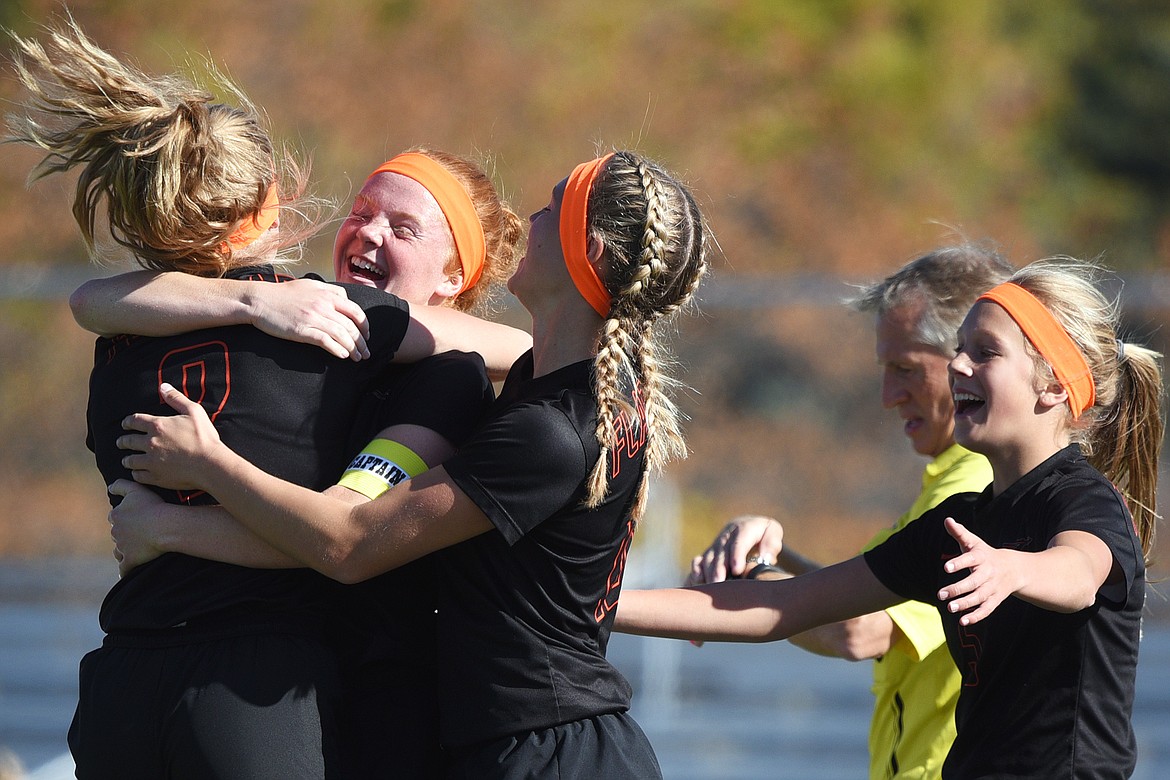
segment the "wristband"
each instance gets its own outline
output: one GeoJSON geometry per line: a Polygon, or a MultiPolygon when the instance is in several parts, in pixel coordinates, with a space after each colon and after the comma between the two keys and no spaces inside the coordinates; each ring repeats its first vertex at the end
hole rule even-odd
{"type": "Polygon", "coordinates": [[[338,484],[373,499],[385,492],[390,488],[427,470],[428,466],[418,455],[400,443],[386,439],[374,439],[353,460],[341,477],[338,484]]]}
{"type": "Polygon", "coordinates": [[[742,579],[753,580],[757,579],[761,575],[767,573],[777,573],[781,574],[785,571],[773,565],[765,563],[761,563],[749,569],[743,576],[742,579]]]}

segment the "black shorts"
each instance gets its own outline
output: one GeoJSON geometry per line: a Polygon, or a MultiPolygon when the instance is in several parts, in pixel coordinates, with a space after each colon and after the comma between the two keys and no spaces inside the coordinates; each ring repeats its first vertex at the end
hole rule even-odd
{"type": "Polygon", "coordinates": [[[544,780],[653,780],[662,776],[660,767],[647,737],[628,713],[613,713],[559,725],[547,729],[510,736],[471,747],[453,750],[448,775],[451,780],[544,780]]]}
{"type": "Polygon", "coordinates": [[[261,634],[198,641],[180,645],[145,646],[110,642],[84,656],[80,664],[79,702],[67,737],[80,779],[134,780],[229,778],[328,778],[344,776],[337,769],[335,713],[339,686],[335,658],[318,639],[283,634],[261,634]]]}

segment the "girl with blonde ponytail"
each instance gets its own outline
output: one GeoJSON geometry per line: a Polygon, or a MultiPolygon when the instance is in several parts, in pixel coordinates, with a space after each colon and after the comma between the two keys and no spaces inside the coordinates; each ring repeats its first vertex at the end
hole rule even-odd
{"type": "Polygon", "coordinates": [[[1163,383],[1158,354],[1118,339],[1116,306],[1096,288],[1096,267],[1059,257],[1029,265],[979,297],[959,329],[958,349],[949,367],[955,410],[954,441],[989,459],[994,479],[985,492],[954,495],[861,557],[785,581],[735,581],[682,589],[625,593],[616,626],[625,632],[705,640],[769,641],[911,599],[937,605],[963,683],[955,715],[957,736],[943,766],[943,777],[1129,777],[1135,768],[1136,746],[1131,721],[1145,587],[1145,563],[1153,540],[1157,470],[1163,427],[1163,383]]]}
{"type": "MultiPolygon", "coordinates": [[[[79,703],[68,736],[79,778],[314,778],[361,776],[351,743],[340,749],[337,710],[341,692],[329,621],[335,614],[336,586],[290,558],[226,527],[214,497],[203,491],[159,490],[121,500],[123,491],[111,492],[111,504],[154,512],[179,506],[212,531],[211,544],[230,564],[179,553],[137,562],[114,550],[124,576],[107,595],[98,618],[106,640],[81,662],[79,703]]],[[[38,41],[14,36],[16,75],[29,94],[10,117],[7,141],[33,145],[45,153],[31,178],[80,169],[72,209],[88,247],[98,255],[98,224],[145,269],[176,272],[173,277],[273,289],[292,287],[272,263],[316,230],[321,202],[304,194],[307,170],[273,143],[256,108],[225,78],[214,80],[235,105],[216,101],[208,91],[179,76],[149,76],[101,49],[70,20],[38,41]]],[[[484,322],[449,308],[418,306],[367,286],[338,287],[311,280],[325,294],[334,335],[303,338],[313,344],[352,344],[364,328],[366,360],[342,360],[317,347],[285,341],[248,326],[212,321],[175,330],[170,322],[142,337],[113,330],[97,340],[90,384],[87,439],[106,484],[132,476],[117,445],[125,417],[136,412],[162,412],[159,381],[180,385],[207,405],[226,441],[271,473],[318,491],[330,488],[354,501],[347,489],[332,487],[356,452],[349,435],[357,426],[384,415],[365,401],[389,382],[391,363],[414,363],[437,353],[488,346],[510,362],[530,340],[522,331],[484,322]]],[[[464,384],[440,383],[444,399],[466,399],[458,421],[437,426],[445,435],[472,424],[492,395],[481,361],[455,373],[464,384]]],[[[396,457],[416,469],[453,448],[439,433],[413,424],[408,458],[400,441],[396,457]]],[[[402,747],[403,756],[430,760],[432,718],[417,714],[420,728],[407,735],[376,735],[382,752],[389,736],[418,742],[402,747]]],[[[441,267],[451,265],[453,251],[441,241],[426,249],[441,267]]],[[[479,236],[474,204],[467,197],[464,233],[479,236]]],[[[515,230],[493,241],[509,261],[515,230]]],[[[196,312],[203,304],[200,287],[182,304],[196,312]]],[[[394,767],[421,776],[406,759],[394,767]]],[[[369,186],[391,187],[390,173],[369,186]]],[[[433,652],[424,634],[417,645],[433,652]]],[[[364,444],[377,428],[360,432],[364,444]]]]}
{"type": "MultiPolygon", "coordinates": [[[[306,565],[342,581],[361,580],[439,550],[439,706],[450,777],[653,778],[661,775],[653,750],[629,713],[630,685],[604,658],[632,536],[645,503],[647,471],[685,453],[656,326],[688,304],[706,270],[704,222],[692,196],[674,177],[634,152],[620,151],[578,166],[553,188],[548,204],[531,216],[527,249],[508,286],[532,316],[533,350],[515,364],[493,409],[475,434],[450,459],[356,508],[267,475],[219,440],[206,412],[170,387],[162,395],[179,416],[133,415],[122,443],[137,482],[209,491],[252,532],[306,565]]],[[[165,535],[195,545],[205,524],[168,524],[165,535]]],[[[113,491],[132,495],[142,489],[122,481],[113,491]]],[[[122,554],[148,557],[159,553],[136,546],[122,554]]],[[[114,511],[114,534],[121,544],[120,519],[114,511]]]]}

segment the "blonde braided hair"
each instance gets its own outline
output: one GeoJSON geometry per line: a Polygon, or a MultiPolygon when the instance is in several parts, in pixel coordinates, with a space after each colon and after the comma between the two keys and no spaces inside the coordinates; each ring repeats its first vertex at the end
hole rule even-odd
{"type": "Polygon", "coordinates": [[[707,269],[703,220],[695,201],[685,187],[656,164],[630,151],[619,151],[609,159],[594,183],[588,206],[589,231],[605,245],[601,273],[614,295],[601,334],[593,372],[598,411],[596,434],[602,453],[590,476],[586,506],[595,507],[602,501],[608,488],[610,452],[618,417],[624,413],[633,426],[645,425],[646,467],[637,491],[632,514],[635,521],[641,517],[646,503],[647,475],[672,460],[687,456],[679,413],[670,393],[679,384],[664,367],[664,349],[654,327],[684,307],[691,299],[707,269]]]}

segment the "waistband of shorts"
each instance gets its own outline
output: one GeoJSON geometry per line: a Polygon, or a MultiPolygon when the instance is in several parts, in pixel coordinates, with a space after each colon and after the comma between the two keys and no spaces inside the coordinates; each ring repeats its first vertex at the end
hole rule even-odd
{"type": "Polygon", "coordinates": [[[191,619],[171,627],[132,629],[123,628],[110,630],[103,639],[103,646],[132,647],[159,647],[179,645],[236,637],[269,634],[293,635],[308,638],[325,639],[327,634],[322,620],[317,616],[301,614],[255,615],[238,614],[227,616],[207,616],[191,619]]]}

